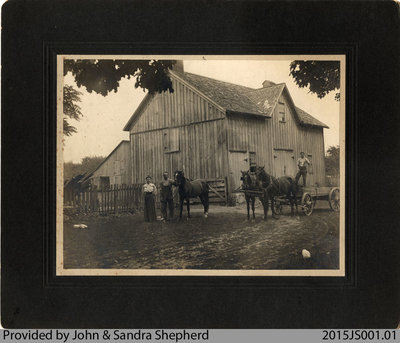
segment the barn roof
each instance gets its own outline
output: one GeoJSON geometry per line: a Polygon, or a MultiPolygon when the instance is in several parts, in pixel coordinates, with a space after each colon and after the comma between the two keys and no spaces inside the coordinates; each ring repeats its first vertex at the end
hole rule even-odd
{"type": "Polygon", "coordinates": [[[262,113],[267,116],[272,116],[272,113],[281,93],[285,87],[284,83],[281,84],[273,85],[272,86],[258,89],[252,89],[247,95],[257,106],[262,113]]]}
{"type": "Polygon", "coordinates": [[[229,111],[250,113],[257,114],[264,114],[263,110],[251,99],[246,95],[254,90],[248,87],[243,86],[221,81],[214,79],[198,75],[185,72],[185,73],[174,72],[180,77],[222,107],[229,111]]]}
{"type": "Polygon", "coordinates": [[[305,125],[318,126],[326,128],[330,128],[327,125],[321,122],[303,110],[295,106],[296,111],[298,115],[300,118],[301,122],[305,125]]]}
{"type": "MultiPolygon", "coordinates": [[[[171,76],[182,80],[194,88],[220,107],[228,112],[244,113],[248,114],[271,117],[274,109],[284,89],[288,92],[286,85],[284,83],[276,84],[269,82],[269,86],[257,89],[222,81],[191,73],[178,71],[175,70],[171,72],[171,76]]],[[[306,126],[312,126],[328,128],[328,126],[294,105],[295,113],[300,124],[306,126]]],[[[129,131],[136,119],[140,114],[151,97],[146,97],[136,110],[123,129],[129,131]]]]}
{"type": "MultiPolygon", "coordinates": [[[[257,89],[230,83],[190,73],[173,71],[173,73],[194,87],[213,101],[222,107],[227,111],[260,115],[271,117],[272,113],[281,94],[286,87],[285,83],[276,84],[269,82],[270,86],[257,89]]],[[[294,106],[298,118],[300,123],[307,126],[315,126],[328,128],[328,126],[318,120],[300,108],[294,106]]]]}

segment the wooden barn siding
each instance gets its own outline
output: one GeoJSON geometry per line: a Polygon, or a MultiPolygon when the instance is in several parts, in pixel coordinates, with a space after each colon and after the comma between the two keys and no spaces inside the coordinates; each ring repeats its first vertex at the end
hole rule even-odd
{"type": "Polygon", "coordinates": [[[157,182],[161,181],[163,171],[167,170],[171,176],[176,169],[183,169],[188,178],[222,178],[227,175],[226,132],[224,121],[225,113],[198,95],[178,80],[172,78],[174,93],[165,92],[154,96],[149,102],[141,115],[131,129],[132,183],[141,183],[145,181],[145,177],[149,174],[153,176],[153,181],[157,182]],[[179,152],[165,153],[164,148],[163,136],[164,132],[170,132],[172,128],[179,130],[179,152]]]}
{"type": "Polygon", "coordinates": [[[163,150],[163,135],[166,129],[159,129],[146,132],[136,133],[131,133],[132,164],[134,167],[132,171],[132,183],[145,183],[145,177],[149,174],[153,177],[153,181],[159,183],[162,178],[162,174],[164,170],[168,171],[172,177],[174,171],[179,170],[184,170],[186,176],[191,179],[202,178],[224,178],[227,174],[226,137],[224,126],[224,120],[215,120],[201,123],[179,126],[179,152],[165,153],[163,150]]]}
{"type": "Polygon", "coordinates": [[[281,96],[279,100],[284,102],[287,110],[286,115],[286,122],[279,122],[279,103],[275,108],[274,113],[272,119],[272,123],[273,143],[274,141],[273,147],[283,149],[294,149],[296,143],[296,139],[294,134],[297,129],[298,125],[296,124],[294,116],[292,111],[287,104],[287,99],[281,96]]]}
{"type": "Polygon", "coordinates": [[[173,93],[165,92],[155,95],[149,102],[141,115],[131,129],[131,133],[143,132],[156,129],[176,126],[187,125],[191,123],[200,122],[222,118],[226,115],[220,110],[198,95],[179,81],[172,79],[172,83],[174,91],[173,93]]]}
{"type": "Polygon", "coordinates": [[[293,149],[294,157],[294,164],[300,156],[300,152],[303,151],[307,154],[312,154],[312,169],[308,176],[307,184],[311,186],[317,183],[322,187],[325,183],[325,169],[324,150],[323,129],[318,127],[314,128],[310,128],[298,125],[294,116],[294,114],[289,104],[287,93],[283,93],[280,100],[285,103],[287,110],[285,123],[280,122],[279,119],[278,106],[276,106],[272,119],[272,126],[273,148],[276,149],[293,149]]]}
{"type": "MultiPolygon", "coordinates": [[[[266,170],[272,170],[273,166],[273,155],[271,125],[271,119],[267,118],[260,118],[243,115],[234,114],[228,116],[228,130],[228,147],[230,175],[235,174],[230,171],[237,169],[240,164],[236,161],[237,155],[233,152],[237,151],[250,152],[255,152],[256,161],[257,165],[265,166],[266,170]]],[[[238,180],[230,180],[230,185],[238,184],[238,180]]],[[[234,190],[230,186],[230,191],[234,190]]]]}
{"type": "Polygon", "coordinates": [[[99,178],[102,176],[110,176],[110,184],[115,184],[114,180],[114,176],[119,175],[121,176],[121,184],[131,184],[131,165],[129,156],[130,152],[130,145],[128,141],[119,146],[117,150],[101,165],[99,169],[94,172],[92,177],[94,185],[99,185],[99,178]],[[115,170],[115,165],[113,164],[117,161],[121,162],[120,163],[120,170],[118,171],[115,170]]]}
{"type": "MultiPolygon", "coordinates": [[[[317,183],[322,187],[325,183],[325,169],[324,150],[323,129],[318,127],[314,128],[309,128],[298,125],[293,112],[289,106],[287,108],[286,119],[285,123],[279,122],[278,106],[276,106],[272,118],[259,118],[236,114],[228,116],[227,126],[228,140],[228,151],[237,151],[250,152],[252,151],[256,153],[256,163],[265,167],[267,171],[274,174],[274,149],[292,149],[294,157],[293,163],[295,164],[300,155],[301,150],[312,155],[312,168],[308,176],[307,185],[314,185],[317,183]]],[[[238,166],[237,154],[229,154],[229,165],[230,171],[238,166]]],[[[287,104],[287,93],[280,99],[287,104]]]]}
{"type": "Polygon", "coordinates": [[[317,184],[320,186],[325,186],[325,166],[324,151],[323,128],[303,128],[298,131],[298,138],[302,143],[297,148],[295,156],[299,156],[300,152],[303,151],[308,154],[312,154],[311,160],[312,164],[311,173],[308,174],[308,181],[307,182],[309,186],[317,184]]]}
{"type": "Polygon", "coordinates": [[[233,151],[256,152],[256,163],[259,165],[265,165],[266,168],[272,168],[271,160],[272,156],[271,124],[269,118],[257,118],[249,116],[233,115],[229,115],[228,120],[228,150],[233,151]]]}

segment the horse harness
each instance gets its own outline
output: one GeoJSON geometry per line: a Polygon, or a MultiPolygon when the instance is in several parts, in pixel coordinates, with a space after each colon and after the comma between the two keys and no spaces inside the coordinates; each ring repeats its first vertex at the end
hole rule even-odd
{"type": "Polygon", "coordinates": [[[269,186],[267,186],[267,189],[269,189],[273,187],[273,186],[277,187],[278,191],[278,194],[282,193],[281,192],[280,188],[280,184],[277,179],[273,177],[274,176],[268,174],[269,176],[269,186]]]}

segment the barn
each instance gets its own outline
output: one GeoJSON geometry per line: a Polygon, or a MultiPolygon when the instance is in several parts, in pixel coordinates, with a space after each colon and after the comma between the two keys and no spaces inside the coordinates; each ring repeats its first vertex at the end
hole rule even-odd
{"type": "Polygon", "coordinates": [[[225,178],[227,182],[227,192],[231,193],[240,186],[241,170],[247,170],[254,163],[265,167],[266,171],[276,176],[288,175],[293,177],[296,173],[296,161],[303,150],[312,163],[306,184],[323,186],[325,182],[324,137],[323,129],[327,126],[296,106],[285,84],[278,84],[265,80],[261,88],[255,89],[185,72],[182,61],[178,62],[170,73],[174,91],[151,95],[147,94],[123,129],[130,132],[130,144],[132,183],[143,183],[147,174],[151,174],[156,182],[160,181],[164,170],[171,174],[176,170],[183,170],[188,178],[214,179],[225,178]]]}
{"type": "Polygon", "coordinates": [[[132,165],[130,159],[130,142],[126,140],[122,140],[112,151],[94,170],[87,175],[85,177],[81,182],[83,186],[91,185],[92,187],[95,186],[99,189],[104,189],[112,185],[131,185],[131,169],[132,165]]]}

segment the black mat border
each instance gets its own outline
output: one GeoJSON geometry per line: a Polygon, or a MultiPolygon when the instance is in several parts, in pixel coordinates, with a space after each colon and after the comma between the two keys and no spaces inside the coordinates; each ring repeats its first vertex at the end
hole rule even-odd
{"type": "MultiPolygon", "coordinates": [[[[30,1],[10,0],[3,6],[2,19],[2,275],[2,326],[17,328],[73,327],[80,328],[168,327],[249,328],[397,327],[400,304],[399,291],[399,220],[398,181],[394,176],[400,168],[399,161],[391,155],[400,149],[398,112],[400,107],[398,78],[400,74],[398,6],[393,1],[325,2],[293,1],[232,1],[166,2],[113,0],[58,1],[38,0],[30,1]],[[134,41],[147,51],[149,46],[159,45],[170,52],[176,42],[194,52],[197,46],[208,45],[223,49],[230,44],[255,53],[251,46],[258,45],[280,54],[289,46],[333,49],[341,46],[352,50],[350,62],[354,64],[352,85],[347,78],[347,91],[355,85],[346,108],[347,127],[355,127],[354,131],[349,131],[351,144],[351,180],[347,180],[347,191],[353,189],[351,233],[347,245],[348,277],[335,282],[322,280],[320,286],[314,283],[315,278],[307,278],[299,284],[288,284],[285,278],[273,285],[266,277],[264,285],[247,284],[237,285],[234,280],[224,278],[221,285],[184,285],[177,283],[175,277],[167,280],[168,286],[161,288],[150,279],[147,285],[138,286],[124,277],[114,279],[90,277],[69,278],[61,284],[52,272],[51,232],[53,227],[51,207],[44,199],[52,201],[51,185],[43,182],[52,178],[45,158],[52,158],[49,147],[55,138],[42,133],[52,127],[42,116],[49,116],[53,103],[50,97],[44,98],[43,93],[53,85],[44,79],[54,71],[43,63],[48,47],[72,45],[82,50],[108,42],[127,42],[134,41]],[[371,154],[378,165],[370,167],[371,154]]],[[[121,43],[126,51],[130,43],[121,43]]]]}

